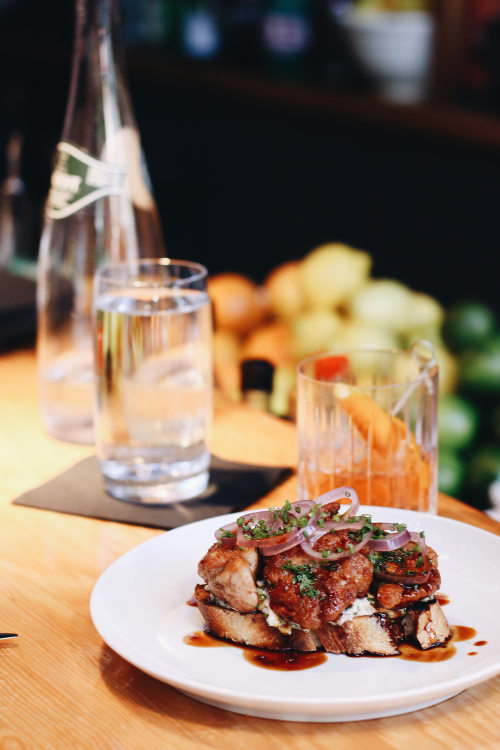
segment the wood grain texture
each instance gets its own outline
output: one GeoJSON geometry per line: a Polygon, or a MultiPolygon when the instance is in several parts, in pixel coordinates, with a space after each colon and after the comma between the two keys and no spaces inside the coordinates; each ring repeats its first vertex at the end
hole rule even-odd
{"type": "MultiPolygon", "coordinates": [[[[500,676],[436,706],[399,717],[341,724],[310,724],[256,719],[212,708],[189,698],[135,669],[102,643],[89,618],[89,599],[93,586],[104,569],[121,554],[160,532],[150,529],[15,506],[10,503],[18,494],[50,478],[92,452],[91,448],[61,443],[45,435],[39,418],[33,352],[20,352],[0,358],[0,411],[2,422],[0,438],[0,630],[20,633],[18,640],[0,644],[0,750],[94,750],[229,748],[236,750],[261,749],[316,750],[377,748],[391,750],[415,744],[427,749],[498,748],[500,744],[500,676]]],[[[295,461],[295,428],[274,418],[219,404],[213,432],[213,450],[226,458],[293,465],[295,461]]],[[[499,533],[500,525],[475,510],[444,496],[440,498],[440,513],[499,533]]],[[[294,477],[258,503],[265,506],[295,496],[294,477]]]]}

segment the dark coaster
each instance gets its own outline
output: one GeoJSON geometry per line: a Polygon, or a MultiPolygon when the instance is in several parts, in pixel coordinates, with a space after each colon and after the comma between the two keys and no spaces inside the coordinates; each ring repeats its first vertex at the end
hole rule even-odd
{"type": "Polygon", "coordinates": [[[203,519],[243,509],[266,494],[291,474],[292,470],[286,467],[269,467],[231,462],[212,456],[209,485],[205,492],[189,500],[172,503],[164,506],[138,504],[114,499],[105,492],[97,458],[93,455],[79,462],[55,478],[25,493],[14,500],[14,504],[107,520],[166,529],[172,528],[203,519]]]}

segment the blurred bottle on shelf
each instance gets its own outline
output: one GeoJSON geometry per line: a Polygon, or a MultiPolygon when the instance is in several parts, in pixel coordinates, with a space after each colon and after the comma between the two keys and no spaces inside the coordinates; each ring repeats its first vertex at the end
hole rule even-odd
{"type": "Polygon", "coordinates": [[[249,359],[242,361],[240,366],[241,376],[241,390],[242,402],[254,409],[261,411],[269,411],[270,407],[270,399],[273,387],[274,366],[268,360],[262,359],[249,359]]]}
{"type": "Polygon", "coordinates": [[[261,38],[265,7],[264,0],[234,0],[227,5],[224,16],[225,46],[228,61],[233,64],[248,68],[258,68],[261,49],[261,38]]]}
{"type": "Polygon", "coordinates": [[[180,4],[179,11],[180,39],[181,51],[186,57],[202,60],[212,60],[217,58],[221,55],[223,46],[222,9],[219,0],[179,0],[180,4]]]}
{"type": "Polygon", "coordinates": [[[463,73],[465,96],[469,103],[483,107],[496,110],[500,109],[500,0],[471,0],[467,5],[466,14],[464,49],[464,69],[463,73]]]}
{"type": "Polygon", "coordinates": [[[175,43],[176,31],[176,12],[177,3],[172,0],[142,0],[138,2],[134,0],[122,0],[123,26],[123,41],[127,47],[137,47],[160,48],[164,51],[171,51],[175,43]]]}
{"type": "Polygon", "coordinates": [[[157,208],[150,191],[148,175],[142,155],[140,140],[125,80],[118,0],[76,0],[76,31],[70,88],[61,142],[58,144],[46,207],[38,261],[38,335],[37,348],[40,394],[43,421],[48,432],[59,439],[87,443],[93,442],[93,369],[91,313],[93,276],[95,269],[107,261],[119,261],[164,254],[161,229],[157,208]]]}
{"type": "Polygon", "coordinates": [[[269,0],[262,24],[262,39],[263,51],[267,70],[272,74],[285,78],[299,79],[307,77],[314,45],[313,4],[312,0],[269,0]]]}
{"type": "Polygon", "coordinates": [[[36,257],[36,249],[33,242],[31,201],[22,174],[22,158],[23,136],[18,132],[13,132],[9,137],[6,149],[6,174],[0,186],[0,266],[20,275],[31,275],[36,257]]]}
{"type": "Polygon", "coordinates": [[[314,69],[319,79],[326,83],[334,85],[342,85],[351,83],[358,84],[366,79],[351,52],[347,41],[345,31],[342,27],[340,21],[342,17],[353,4],[353,0],[320,0],[315,6],[314,24],[315,28],[314,63],[314,69]]]}

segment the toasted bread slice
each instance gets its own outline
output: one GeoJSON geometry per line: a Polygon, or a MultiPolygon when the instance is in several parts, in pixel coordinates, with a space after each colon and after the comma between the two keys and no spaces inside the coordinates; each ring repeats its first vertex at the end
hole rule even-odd
{"type": "Polygon", "coordinates": [[[269,626],[263,614],[256,612],[244,614],[231,609],[222,607],[213,601],[203,585],[197,585],[195,591],[198,606],[209,630],[217,636],[235,643],[273,650],[284,650],[288,649],[311,652],[323,649],[333,654],[390,656],[399,654],[397,644],[402,641],[414,642],[424,649],[444,644],[451,637],[452,631],[437,601],[418,602],[399,617],[388,617],[384,612],[358,616],[340,625],[328,624],[315,631],[292,630],[290,635],[283,634],[275,627],[269,626]]]}
{"type": "Polygon", "coordinates": [[[326,651],[334,653],[344,653],[355,656],[366,654],[384,656],[397,655],[399,652],[396,645],[397,637],[394,631],[396,623],[377,613],[372,615],[364,615],[356,617],[342,625],[329,624],[317,630],[319,637],[326,651]]]}
{"type": "Polygon", "coordinates": [[[289,648],[296,651],[307,652],[314,652],[322,649],[323,645],[316,631],[305,631],[298,629],[293,629],[291,635],[290,634],[289,648]]]}
{"type": "Polygon", "coordinates": [[[197,585],[195,591],[198,607],[210,631],[219,637],[229,640],[235,643],[273,650],[284,650],[290,647],[290,636],[284,635],[276,628],[268,625],[264,615],[260,613],[240,613],[234,610],[221,607],[215,603],[211,602],[210,597],[203,585],[197,585]]]}
{"type": "Polygon", "coordinates": [[[431,602],[418,602],[400,619],[404,630],[404,640],[414,640],[423,650],[444,644],[452,636],[452,630],[445,617],[437,600],[431,602]]]}

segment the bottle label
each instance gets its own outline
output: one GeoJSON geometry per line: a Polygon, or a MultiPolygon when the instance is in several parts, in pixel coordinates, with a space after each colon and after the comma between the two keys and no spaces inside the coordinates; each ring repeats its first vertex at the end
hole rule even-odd
{"type": "Polygon", "coordinates": [[[123,192],[127,168],[123,166],[108,163],[98,160],[72,144],[63,141],[58,144],[55,168],[52,174],[51,183],[46,206],[46,215],[52,219],[62,219],[67,217],[102,197],[123,192]]]}

